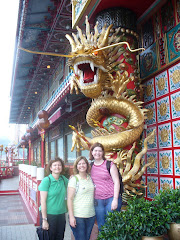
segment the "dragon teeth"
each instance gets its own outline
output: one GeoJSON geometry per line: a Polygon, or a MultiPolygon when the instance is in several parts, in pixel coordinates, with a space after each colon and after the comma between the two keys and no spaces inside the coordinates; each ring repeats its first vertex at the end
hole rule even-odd
{"type": "Polygon", "coordinates": [[[74,71],[76,75],[78,73],[78,69],[77,65],[74,65],[74,71]]]}
{"type": "Polygon", "coordinates": [[[90,62],[90,66],[92,71],[94,72],[94,66],[93,62],[90,62]]]}
{"type": "Polygon", "coordinates": [[[94,83],[97,83],[97,77],[98,76],[94,75],[94,83]]]}
{"type": "Polygon", "coordinates": [[[81,71],[80,75],[79,73],[80,79],[80,84],[83,85],[84,85],[83,78],[83,72],[81,71]]]}

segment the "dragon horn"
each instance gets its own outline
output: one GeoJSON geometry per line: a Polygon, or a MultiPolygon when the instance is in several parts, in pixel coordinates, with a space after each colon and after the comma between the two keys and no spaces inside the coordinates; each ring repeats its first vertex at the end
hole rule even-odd
{"type": "Polygon", "coordinates": [[[77,37],[73,32],[72,34],[73,36],[76,44],[79,45],[80,45],[80,43],[77,37]]]}
{"type": "Polygon", "coordinates": [[[71,45],[72,51],[72,52],[75,51],[76,45],[74,41],[70,35],[67,34],[65,35],[66,37],[69,41],[71,45]]]}
{"type": "Polygon", "coordinates": [[[106,33],[105,34],[102,42],[99,46],[99,48],[101,48],[107,45],[108,39],[109,34],[111,29],[113,26],[113,24],[111,24],[106,31],[106,33]]]}
{"type": "Polygon", "coordinates": [[[99,46],[102,42],[103,41],[106,29],[106,22],[102,28],[101,32],[99,36],[97,45],[99,48],[99,46]]]}
{"type": "Polygon", "coordinates": [[[97,42],[97,38],[99,34],[98,30],[97,26],[98,28],[98,22],[96,22],[96,24],[94,28],[94,33],[95,31],[94,36],[94,42],[96,43],[97,42]]]}
{"type": "Polygon", "coordinates": [[[77,26],[76,28],[79,34],[80,39],[82,44],[85,45],[85,40],[86,40],[83,35],[82,32],[82,30],[77,26]]]}

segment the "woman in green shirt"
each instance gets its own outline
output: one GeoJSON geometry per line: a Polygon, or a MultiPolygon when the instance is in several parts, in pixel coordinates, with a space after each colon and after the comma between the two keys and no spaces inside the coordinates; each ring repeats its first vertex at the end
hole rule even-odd
{"type": "Polygon", "coordinates": [[[48,165],[48,169],[51,174],[43,179],[38,188],[40,192],[41,201],[41,205],[40,209],[42,216],[42,228],[49,231],[50,240],[63,240],[64,238],[65,226],[66,223],[65,218],[65,213],[67,212],[66,201],[68,179],[64,176],[62,175],[64,171],[64,163],[62,159],[58,158],[54,159],[56,160],[51,160],[48,165]]]}

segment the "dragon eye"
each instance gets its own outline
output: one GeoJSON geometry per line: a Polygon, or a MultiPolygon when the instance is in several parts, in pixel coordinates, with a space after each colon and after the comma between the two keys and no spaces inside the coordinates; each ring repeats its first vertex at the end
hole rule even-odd
{"type": "Polygon", "coordinates": [[[93,55],[97,56],[98,54],[98,52],[96,51],[92,53],[93,55]]]}

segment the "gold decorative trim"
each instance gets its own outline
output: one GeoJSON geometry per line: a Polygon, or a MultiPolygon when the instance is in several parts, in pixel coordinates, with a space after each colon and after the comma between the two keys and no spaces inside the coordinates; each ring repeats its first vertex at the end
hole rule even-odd
{"type": "Polygon", "coordinates": [[[165,65],[166,67],[168,63],[169,65],[168,52],[167,39],[167,32],[164,36],[164,45],[165,55],[165,59],[166,65],[165,65]]]}
{"type": "Polygon", "coordinates": [[[180,62],[180,57],[179,57],[176,59],[164,66],[160,69],[157,70],[148,76],[144,78],[140,78],[141,81],[144,81],[152,78],[159,74],[161,72],[163,72],[163,70],[167,70],[172,66],[173,66],[174,63],[176,63],[180,62]]]}
{"type": "Polygon", "coordinates": [[[180,156],[179,156],[175,159],[177,162],[178,167],[180,170],[180,156]]]}
{"type": "Polygon", "coordinates": [[[178,69],[174,71],[171,76],[172,76],[173,83],[176,84],[180,82],[180,69],[179,71],[178,69]]]}
{"type": "Polygon", "coordinates": [[[92,0],[86,0],[82,1],[82,4],[84,4],[84,8],[83,6],[80,12],[78,15],[78,16],[79,17],[75,16],[75,10],[76,6],[79,1],[74,1],[72,0],[72,28],[74,29],[77,25],[82,16],[87,8],[91,1],[92,0]]]}
{"type": "Polygon", "coordinates": [[[161,116],[165,116],[167,111],[167,105],[164,101],[163,103],[161,103],[159,107],[159,111],[161,116]]]}
{"type": "Polygon", "coordinates": [[[162,189],[165,190],[165,189],[172,188],[172,186],[171,185],[167,183],[163,183],[162,185],[162,189]]]}
{"type": "Polygon", "coordinates": [[[180,140],[180,126],[177,126],[175,130],[177,139],[180,140]]]}
{"type": "Polygon", "coordinates": [[[173,104],[176,111],[180,111],[180,97],[178,97],[171,103],[173,104]]]}
{"type": "Polygon", "coordinates": [[[147,162],[150,163],[151,161],[151,166],[150,164],[149,168],[155,168],[156,166],[157,159],[152,156],[151,156],[147,158],[147,162]]]}
{"type": "Polygon", "coordinates": [[[159,91],[161,91],[165,89],[165,85],[167,78],[163,77],[162,77],[157,81],[156,85],[157,84],[159,91]]]}
{"type": "Polygon", "coordinates": [[[157,185],[158,184],[152,181],[151,181],[146,185],[148,185],[149,191],[151,194],[155,194],[157,185]]]}
{"type": "Polygon", "coordinates": [[[147,114],[147,119],[150,120],[153,118],[154,109],[153,108],[149,108],[147,114]]]}
{"type": "Polygon", "coordinates": [[[162,166],[164,169],[168,169],[170,165],[170,160],[168,156],[164,155],[161,159],[162,166]]]}
{"type": "Polygon", "coordinates": [[[160,133],[161,138],[162,142],[167,142],[169,137],[170,131],[166,129],[162,129],[160,133]]]}

